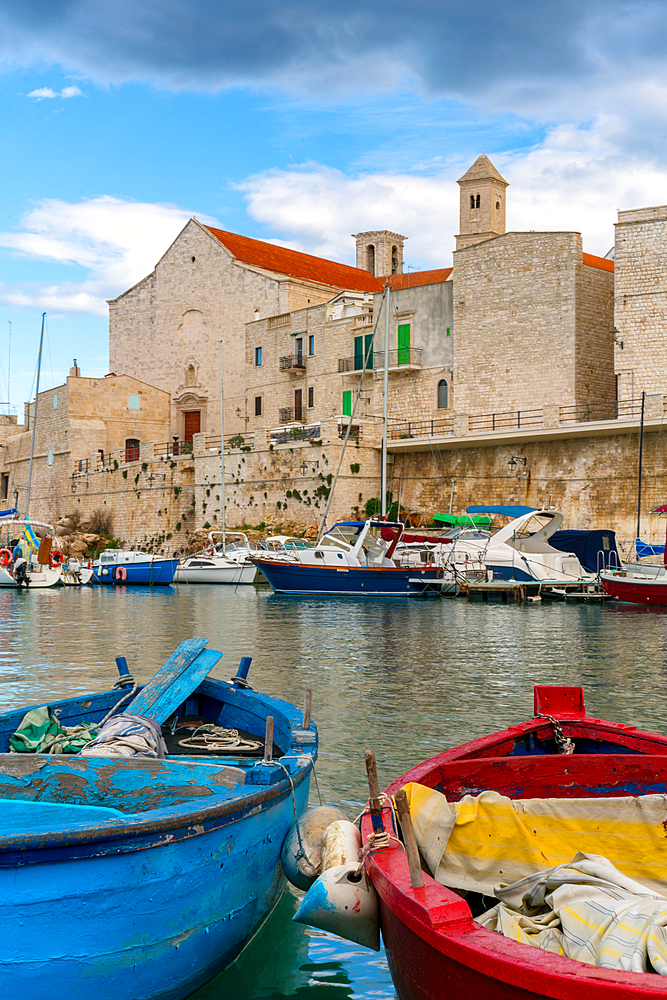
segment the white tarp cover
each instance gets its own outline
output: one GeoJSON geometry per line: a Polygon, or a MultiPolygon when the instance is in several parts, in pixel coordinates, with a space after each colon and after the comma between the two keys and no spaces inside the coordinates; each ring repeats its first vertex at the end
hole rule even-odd
{"type": "Polygon", "coordinates": [[[606,857],[579,852],[569,864],[559,865],[505,886],[495,888],[499,903],[477,919],[480,924],[516,941],[537,946],[547,951],[603,968],[623,971],[667,973],[667,898],[657,895],[623,874],[606,857]]]}

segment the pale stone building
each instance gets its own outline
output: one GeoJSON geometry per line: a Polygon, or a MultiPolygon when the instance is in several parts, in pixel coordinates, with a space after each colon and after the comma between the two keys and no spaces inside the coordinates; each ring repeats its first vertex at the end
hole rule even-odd
{"type": "MultiPolygon", "coordinates": [[[[64,496],[72,492],[73,473],[85,473],[96,468],[106,469],[139,459],[142,442],[149,441],[167,447],[170,430],[170,398],[168,393],[126,375],[93,378],[81,377],[79,367],[73,366],[66,383],[39,393],[37,408],[30,508],[34,516],[37,511],[48,521],[63,513],[61,509],[64,496]]],[[[24,425],[11,424],[0,443],[0,500],[17,500],[19,511],[25,511],[35,403],[25,405],[24,425]]]]}
{"type": "Polygon", "coordinates": [[[583,253],[581,235],[575,232],[505,232],[505,191],[507,184],[484,155],[459,181],[461,192],[461,218],[453,269],[453,324],[456,332],[454,357],[456,410],[463,414],[528,411],[547,406],[573,407],[614,403],[613,333],[614,262],[583,253]]]}
{"type": "Polygon", "coordinates": [[[189,443],[197,432],[220,433],[220,397],[219,356],[222,345],[226,432],[242,432],[246,425],[245,400],[245,323],[261,317],[274,316],[328,301],[340,291],[374,292],[382,285],[367,271],[209,227],[191,219],[148,277],[110,303],[110,369],[144,379],[172,395],[172,432],[189,443]]]}
{"type": "Polygon", "coordinates": [[[615,268],[616,280],[614,310],[615,367],[619,400],[639,397],[644,390],[649,393],[662,392],[667,384],[667,222],[667,205],[640,209],[619,211],[615,232],[615,268]]]}

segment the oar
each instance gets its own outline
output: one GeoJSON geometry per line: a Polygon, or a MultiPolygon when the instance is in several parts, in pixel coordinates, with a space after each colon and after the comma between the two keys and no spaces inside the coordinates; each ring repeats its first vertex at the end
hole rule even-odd
{"type": "Polygon", "coordinates": [[[160,724],[166,721],[176,708],[188,698],[220,659],[223,653],[213,650],[205,650],[208,640],[199,638],[186,640],[179,645],[172,655],[131,703],[127,709],[133,714],[153,720],[160,724]]]}

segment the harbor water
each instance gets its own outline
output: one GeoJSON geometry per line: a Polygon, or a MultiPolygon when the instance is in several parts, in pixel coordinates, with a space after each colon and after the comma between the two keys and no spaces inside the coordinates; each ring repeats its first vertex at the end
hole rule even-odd
{"type": "MultiPolygon", "coordinates": [[[[306,688],[313,688],[313,715],[320,731],[319,784],[324,802],[339,805],[353,819],[366,801],[364,749],[375,749],[381,786],[416,763],[443,750],[531,716],[533,684],[582,684],[589,713],[667,734],[667,608],[551,604],[535,605],[469,604],[462,600],[377,600],[280,597],[261,587],[183,586],[164,588],[62,588],[30,592],[0,591],[0,705],[3,710],[111,687],[117,675],[113,657],[124,654],[136,679],[144,683],[182,640],[199,635],[225,654],[213,675],[230,678],[243,654],[253,656],[249,679],[255,688],[301,705],[306,688]]],[[[263,928],[231,968],[196,994],[197,1000],[277,1000],[286,996],[329,1000],[393,998],[394,992],[384,956],[291,922],[297,894],[288,891],[263,928]]],[[[311,802],[316,803],[316,789],[311,785],[311,802]]]]}

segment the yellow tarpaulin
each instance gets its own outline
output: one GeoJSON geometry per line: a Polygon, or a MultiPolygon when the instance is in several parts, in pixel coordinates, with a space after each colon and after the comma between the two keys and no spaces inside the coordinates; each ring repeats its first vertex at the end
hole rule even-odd
{"type": "Polygon", "coordinates": [[[495,886],[508,884],[551,867],[570,862],[577,852],[603,855],[626,875],[662,896],[667,890],[667,794],[583,799],[510,799],[493,791],[485,791],[476,796],[467,795],[458,802],[450,804],[443,794],[416,783],[408,783],[405,788],[420,851],[434,877],[444,885],[493,895],[495,886]]]}

